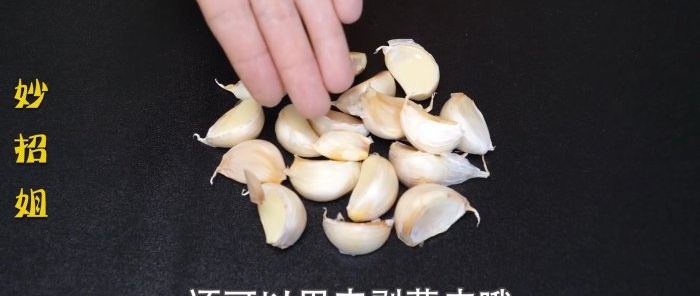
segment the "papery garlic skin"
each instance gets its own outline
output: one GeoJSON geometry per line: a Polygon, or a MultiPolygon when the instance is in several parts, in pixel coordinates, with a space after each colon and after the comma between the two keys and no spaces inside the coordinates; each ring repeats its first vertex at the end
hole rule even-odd
{"type": "Polygon", "coordinates": [[[385,158],[377,154],[373,154],[363,161],[358,181],[351,194],[347,208],[347,212],[350,219],[356,222],[366,221],[370,221],[378,218],[389,210],[394,204],[398,194],[399,184],[397,175],[391,163],[385,158]]]}
{"type": "Polygon", "coordinates": [[[395,227],[398,238],[407,245],[412,247],[420,244],[426,240],[445,231],[468,211],[474,213],[477,219],[477,227],[480,221],[480,217],[477,211],[473,208],[465,197],[456,191],[448,187],[442,185],[429,183],[423,183],[410,188],[399,198],[394,213],[395,227]]]}
{"type": "Polygon", "coordinates": [[[359,75],[362,71],[363,72],[366,67],[367,63],[367,57],[365,53],[359,52],[350,52],[350,58],[353,69],[355,75],[359,75]]]}
{"type": "Polygon", "coordinates": [[[437,154],[451,152],[460,143],[463,133],[458,123],[430,114],[419,105],[405,98],[400,115],[400,119],[401,127],[408,141],[415,147],[422,151],[437,154]]]}
{"type": "Polygon", "coordinates": [[[399,139],[404,137],[404,132],[401,127],[400,114],[403,107],[403,99],[383,94],[370,88],[360,96],[360,104],[350,107],[351,112],[358,115],[362,119],[365,126],[373,135],[385,139],[399,139]]]}
{"type": "Polygon", "coordinates": [[[376,220],[371,222],[357,223],[343,221],[342,216],[339,214],[337,219],[331,219],[327,217],[327,211],[324,209],[323,221],[322,225],[327,238],[339,251],[342,254],[354,256],[367,254],[378,250],[389,238],[393,224],[393,220],[376,220]]]}
{"type": "Polygon", "coordinates": [[[304,157],[316,157],[321,155],[313,148],[313,144],[318,140],[318,136],[309,123],[298,111],[293,105],[289,104],[280,110],[278,117],[275,123],[275,130],[276,138],[283,148],[292,154],[304,157]]]}
{"type": "Polygon", "coordinates": [[[389,159],[395,169],[399,179],[404,186],[411,187],[423,183],[436,183],[447,186],[461,183],[472,178],[486,178],[490,176],[489,171],[482,171],[477,167],[473,165],[463,156],[453,153],[434,154],[420,151],[408,145],[399,142],[395,142],[391,144],[389,152],[389,159]]]}
{"type": "Polygon", "coordinates": [[[243,141],[256,138],[260,135],[264,124],[264,113],[260,104],[255,100],[250,100],[246,99],[241,101],[238,105],[228,111],[215,122],[209,129],[205,138],[201,138],[200,135],[195,133],[194,136],[197,140],[211,147],[230,148],[243,141]]]}
{"type": "Polygon", "coordinates": [[[331,131],[352,131],[361,134],[365,136],[369,135],[369,132],[363,123],[361,119],[339,111],[330,110],[325,116],[309,120],[309,123],[319,136],[331,131]]]}
{"type": "Polygon", "coordinates": [[[265,183],[261,184],[250,172],[246,171],[246,178],[249,182],[248,185],[251,202],[257,204],[259,217],[264,229],[266,239],[266,243],[279,248],[284,249],[294,244],[300,237],[304,231],[307,223],[307,214],[303,204],[297,194],[283,185],[272,183],[265,183]]]}
{"type": "Polygon", "coordinates": [[[234,94],[235,97],[241,100],[243,100],[252,99],[252,95],[249,92],[245,86],[242,81],[238,81],[236,84],[232,84],[224,85],[220,83],[215,79],[215,83],[222,88],[234,94]]]}
{"type": "Polygon", "coordinates": [[[483,116],[479,109],[475,105],[474,101],[463,93],[452,93],[450,98],[446,101],[441,110],[440,117],[454,121],[458,123],[462,129],[464,134],[457,148],[462,151],[470,154],[483,155],[490,151],[494,150],[487,125],[483,116]]]}
{"type": "Polygon", "coordinates": [[[332,102],[335,107],[345,113],[357,116],[357,115],[350,111],[353,107],[359,105],[360,101],[360,96],[371,87],[376,91],[390,96],[394,96],[396,92],[396,86],[395,81],[390,72],[385,70],[380,72],[367,80],[352,87],[338,97],[336,101],[332,102]]]}
{"type": "Polygon", "coordinates": [[[246,184],[246,180],[244,171],[249,171],[255,175],[261,182],[268,183],[280,183],[286,179],[284,160],[281,153],[277,147],[271,143],[264,140],[254,139],[242,142],[228,150],[223,156],[221,162],[216,169],[210,180],[213,185],[213,178],[219,173],[238,182],[246,184]]]}
{"type": "Polygon", "coordinates": [[[382,46],[377,49],[382,51],[385,57],[385,63],[387,68],[402,88],[408,98],[416,100],[423,100],[431,97],[437,87],[440,77],[439,68],[433,56],[422,47],[411,39],[395,39],[388,41],[389,46],[382,46]]]}
{"type": "Polygon", "coordinates": [[[354,161],[316,160],[310,160],[295,156],[294,163],[285,171],[292,185],[297,192],[303,197],[312,201],[323,202],[337,199],[351,191],[356,184],[359,177],[361,164],[354,161]]]}
{"type": "Polygon", "coordinates": [[[360,161],[366,159],[369,154],[370,144],[373,143],[372,139],[364,136],[355,132],[347,131],[332,131],[324,134],[314,143],[314,149],[321,155],[333,160],[350,161],[360,161]]]}

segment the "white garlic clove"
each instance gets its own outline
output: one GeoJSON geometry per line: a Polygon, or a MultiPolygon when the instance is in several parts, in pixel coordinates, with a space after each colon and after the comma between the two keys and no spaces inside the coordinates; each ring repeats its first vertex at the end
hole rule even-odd
{"type": "Polygon", "coordinates": [[[249,171],[255,175],[261,182],[268,183],[280,183],[286,179],[284,161],[280,151],[274,144],[264,140],[255,139],[242,142],[228,150],[223,156],[221,161],[210,180],[213,185],[213,178],[219,173],[238,182],[246,184],[246,180],[244,171],[249,171]]]}
{"type": "Polygon", "coordinates": [[[360,104],[360,96],[371,87],[376,91],[390,96],[394,96],[396,92],[396,87],[394,79],[390,72],[385,70],[380,72],[367,80],[350,88],[350,89],[340,95],[336,101],[332,102],[334,106],[346,114],[356,115],[351,112],[352,107],[360,104]]]}
{"type": "Polygon", "coordinates": [[[250,200],[257,205],[259,217],[262,224],[266,239],[266,243],[279,248],[284,249],[294,244],[301,236],[306,226],[307,220],[307,214],[302,202],[296,193],[286,187],[279,184],[271,183],[260,183],[252,172],[246,171],[245,174],[248,184],[250,200]]]}
{"type": "Polygon", "coordinates": [[[235,97],[241,100],[251,99],[253,97],[252,96],[249,92],[245,86],[242,81],[238,81],[236,84],[232,84],[224,85],[220,83],[215,79],[215,83],[221,87],[222,88],[234,94],[235,97]]]}
{"type": "Polygon", "coordinates": [[[357,222],[366,221],[370,221],[378,218],[389,210],[395,203],[398,193],[399,184],[397,175],[391,163],[385,158],[377,154],[373,154],[363,161],[358,181],[351,194],[347,208],[347,212],[350,219],[357,222]]]}
{"type": "Polygon", "coordinates": [[[390,146],[389,155],[389,159],[392,164],[401,183],[408,187],[412,187],[418,184],[425,183],[435,183],[447,186],[461,183],[472,178],[487,178],[491,174],[487,171],[482,171],[471,163],[463,156],[453,153],[434,154],[420,151],[408,145],[399,142],[395,142],[390,146]]]}
{"type": "Polygon", "coordinates": [[[327,238],[338,249],[341,254],[350,255],[354,256],[367,254],[377,250],[387,241],[390,235],[393,224],[393,220],[375,220],[371,222],[357,223],[343,221],[342,215],[339,214],[337,219],[331,219],[327,217],[327,210],[324,209],[323,221],[322,225],[327,238]]]}
{"type": "Polygon", "coordinates": [[[337,199],[351,191],[356,184],[359,177],[361,164],[354,161],[316,160],[310,160],[295,156],[294,162],[286,171],[292,185],[297,192],[303,197],[312,201],[323,202],[337,199]]]}
{"type": "Polygon", "coordinates": [[[475,105],[474,101],[463,93],[453,93],[450,98],[443,106],[440,113],[441,117],[457,122],[461,127],[464,134],[457,148],[462,151],[471,154],[483,155],[490,151],[494,150],[487,125],[483,116],[479,109],[475,105]]]}
{"type": "Polygon", "coordinates": [[[205,138],[203,138],[195,132],[194,137],[200,142],[212,147],[230,148],[243,141],[256,138],[261,133],[264,123],[264,113],[260,104],[254,100],[243,100],[237,105],[228,111],[215,122],[209,129],[205,138]]]}
{"type": "Polygon", "coordinates": [[[319,136],[331,131],[352,131],[361,134],[365,136],[369,135],[369,132],[363,123],[361,119],[339,111],[330,110],[325,116],[309,120],[309,123],[319,136]]]}
{"type": "Polygon", "coordinates": [[[400,115],[404,99],[399,98],[383,94],[374,90],[373,88],[369,88],[360,98],[360,104],[355,106],[350,107],[352,112],[356,114],[362,119],[365,126],[373,135],[385,139],[398,139],[404,137],[404,132],[401,127],[400,119],[400,115]]]}
{"type": "Polygon", "coordinates": [[[353,68],[354,72],[355,75],[359,75],[366,68],[367,62],[367,57],[365,53],[359,52],[350,52],[350,56],[351,64],[353,68]]]}
{"type": "Polygon", "coordinates": [[[458,123],[451,120],[449,120],[430,114],[419,105],[405,98],[400,114],[400,119],[401,127],[408,141],[415,147],[422,151],[437,154],[451,152],[460,143],[463,133],[458,123]]]}
{"type": "Polygon", "coordinates": [[[314,144],[314,149],[323,156],[333,160],[350,161],[360,161],[365,159],[368,157],[369,153],[370,144],[373,143],[372,139],[355,132],[347,131],[332,131],[322,135],[314,144]]]}
{"type": "Polygon", "coordinates": [[[409,98],[416,100],[423,100],[431,97],[437,87],[440,77],[439,68],[433,56],[422,47],[411,39],[396,39],[388,41],[389,46],[380,46],[377,51],[382,50],[385,57],[385,63],[388,69],[409,98]]]}
{"type": "Polygon", "coordinates": [[[429,183],[425,183],[414,186],[408,189],[399,199],[396,206],[394,218],[395,222],[395,228],[399,239],[407,245],[412,247],[420,244],[426,240],[445,231],[468,211],[474,213],[477,219],[477,227],[480,221],[480,218],[477,210],[473,208],[465,197],[456,191],[448,187],[442,185],[429,183]]]}
{"type": "Polygon", "coordinates": [[[316,157],[321,155],[313,148],[313,144],[318,140],[318,136],[309,123],[298,111],[293,105],[289,104],[280,110],[275,125],[275,130],[276,138],[283,148],[292,154],[304,157],[316,157]]]}

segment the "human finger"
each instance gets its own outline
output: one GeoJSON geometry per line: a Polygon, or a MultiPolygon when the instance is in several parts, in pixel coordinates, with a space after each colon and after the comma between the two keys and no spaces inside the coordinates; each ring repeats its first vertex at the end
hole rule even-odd
{"type": "Polygon", "coordinates": [[[363,6],[363,0],[333,0],[333,4],[337,15],[341,22],[347,24],[353,23],[358,20],[361,14],[363,6]]]}
{"type": "Polygon", "coordinates": [[[258,27],[248,0],[197,0],[206,21],[211,30],[223,49],[234,69],[249,91],[262,105],[270,107],[278,104],[284,94],[284,88],[263,37],[258,27]]]}

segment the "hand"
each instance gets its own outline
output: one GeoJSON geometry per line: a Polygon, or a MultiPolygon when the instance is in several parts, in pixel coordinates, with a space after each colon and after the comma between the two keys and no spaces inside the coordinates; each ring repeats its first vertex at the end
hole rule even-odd
{"type": "Polygon", "coordinates": [[[359,18],[362,8],[362,0],[197,0],[209,27],[225,52],[234,69],[249,91],[262,105],[270,107],[278,104],[286,92],[301,114],[309,118],[325,115],[330,107],[330,98],[328,92],[338,93],[350,88],[354,77],[350,62],[348,46],[341,23],[352,23],[359,18]]]}

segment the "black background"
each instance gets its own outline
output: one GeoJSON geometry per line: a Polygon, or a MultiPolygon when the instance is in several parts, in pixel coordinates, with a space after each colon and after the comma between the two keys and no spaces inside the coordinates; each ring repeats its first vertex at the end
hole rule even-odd
{"type": "MultiPolygon", "coordinates": [[[[439,108],[450,92],[464,91],[474,99],[486,118],[497,150],[486,155],[492,177],[455,186],[481,212],[482,222],[477,229],[475,217],[468,213],[446,233],[427,241],[422,248],[408,248],[394,236],[376,253],[355,258],[341,255],[325,238],[320,225],[323,205],[305,202],[310,219],[305,233],[294,247],[281,251],[266,245],[255,207],[240,196],[242,185],[220,176],[212,186],[207,182],[225,150],[207,147],[191,138],[194,132],[203,133],[235,100],[214,84],[214,78],[231,83],[238,80],[203,20],[195,1],[4,1],[0,13],[0,164],[0,295],[189,295],[189,289],[250,290],[280,292],[285,289],[298,296],[301,289],[325,289],[332,292],[384,289],[430,287],[444,295],[461,287],[470,292],[506,287],[513,295],[665,295],[698,291],[698,219],[700,103],[698,60],[698,9],[680,1],[522,1],[366,1],[362,19],[346,29],[350,48],[368,53],[392,38],[413,38],[432,53],[442,69],[436,104],[439,108]],[[45,133],[48,138],[48,164],[15,165],[12,140],[19,134],[45,133]],[[20,188],[46,188],[49,219],[14,219],[14,202],[20,188]],[[26,82],[38,78],[48,84],[49,90],[39,110],[15,110],[13,97],[18,78],[26,82]]],[[[369,67],[356,81],[363,80],[385,67],[381,54],[369,56],[369,67]]],[[[266,110],[267,120],[261,139],[274,140],[273,126],[278,108],[266,110]]],[[[327,205],[333,213],[344,209],[346,198],[327,205]]],[[[389,142],[378,141],[372,148],[385,155],[389,142]]]]}

